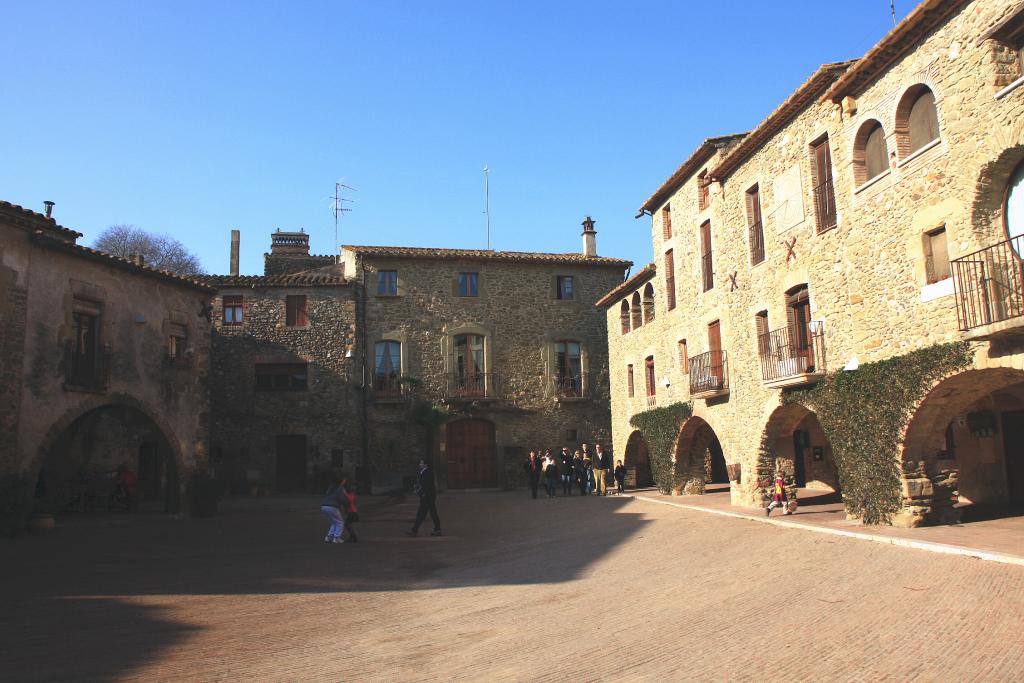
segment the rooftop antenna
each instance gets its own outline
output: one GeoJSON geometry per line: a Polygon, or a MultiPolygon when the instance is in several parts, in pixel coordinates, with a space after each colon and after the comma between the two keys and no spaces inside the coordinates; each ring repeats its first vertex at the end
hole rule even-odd
{"type": "Polygon", "coordinates": [[[353,202],[354,200],[348,199],[341,196],[343,190],[347,190],[358,191],[358,190],[345,184],[340,180],[335,183],[335,191],[333,195],[329,197],[331,210],[334,216],[334,251],[337,252],[339,245],[339,224],[343,214],[352,210],[344,207],[343,202],[353,202]]]}
{"type": "Polygon", "coordinates": [[[894,27],[897,23],[895,5],[895,0],[890,0],[891,12],[892,19],[894,27]]]}
{"type": "Polygon", "coordinates": [[[483,171],[484,175],[485,203],[485,208],[484,213],[486,217],[487,251],[491,249],[490,238],[490,223],[489,200],[489,167],[485,164],[483,171]]]}

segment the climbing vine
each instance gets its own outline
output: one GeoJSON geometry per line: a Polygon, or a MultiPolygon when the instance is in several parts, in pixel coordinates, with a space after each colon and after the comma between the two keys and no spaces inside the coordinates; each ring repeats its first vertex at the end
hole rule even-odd
{"type": "Polygon", "coordinates": [[[831,444],[847,510],[867,524],[887,523],[901,505],[900,471],[897,457],[901,436],[916,407],[933,384],[947,375],[970,367],[973,355],[969,343],[959,342],[929,347],[882,361],[861,365],[857,370],[832,372],[816,386],[784,393],[784,402],[804,406],[815,413],[831,444]]]}
{"type": "Polygon", "coordinates": [[[651,468],[656,485],[662,493],[670,493],[679,484],[672,456],[675,443],[683,423],[692,413],[692,403],[675,403],[667,406],[652,409],[634,415],[629,423],[640,431],[648,446],[651,468]]]}

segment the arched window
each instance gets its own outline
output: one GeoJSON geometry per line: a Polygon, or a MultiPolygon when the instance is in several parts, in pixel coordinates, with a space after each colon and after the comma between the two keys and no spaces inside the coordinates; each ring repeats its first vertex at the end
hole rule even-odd
{"type": "Polygon", "coordinates": [[[654,320],[655,318],[654,291],[652,283],[647,283],[643,293],[643,318],[645,324],[654,320]]]}
{"type": "Polygon", "coordinates": [[[630,332],[631,328],[630,309],[628,300],[624,299],[621,304],[620,309],[620,314],[622,330],[622,334],[626,334],[630,332]]]}
{"type": "Polygon", "coordinates": [[[872,120],[865,123],[861,128],[856,137],[854,146],[853,161],[856,185],[860,185],[876,177],[889,169],[888,153],[884,130],[878,121],[872,120]]]}
{"type": "Polygon", "coordinates": [[[907,90],[896,110],[896,134],[899,157],[904,158],[939,138],[939,126],[934,93],[927,86],[917,85],[907,90]]]}
{"type": "Polygon", "coordinates": [[[374,348],[374,389],[377,394],[401,396],[401,385],[400,381],[402,373],[401,360],[401,343],[393,340],[382,340],[375,343],[374,348]]]}
{"type": "Polygon", "coordinates": [[[1018,255],[1024,252],[1024,201],[1024,162],[1020,162],[1012,174],[1007,188],[1004,215],[1005,225],[1008,237],[1015,242],[1011,244],[1018,255]]]}
{"type": "Polygon", "coordinates": [[[636,329],[642,326],[643,322],[641,297],[639,292],[635,292],[632,297],[631,304],[631,312],[632,328],[636,329]]]}

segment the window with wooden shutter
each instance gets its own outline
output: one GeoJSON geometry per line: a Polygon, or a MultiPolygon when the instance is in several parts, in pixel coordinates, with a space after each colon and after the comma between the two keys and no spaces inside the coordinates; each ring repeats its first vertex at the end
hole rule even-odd
{"type": "Polygon", "coordinates": [[[682,339],[677,342],[679,362],[680,369],[683,374],[687,374],[689,371],[689,361],[687,345],[687,339],[682,339]]]}
{"type": "Polygon", "coordinates": [[[707,171],[703,170],[699,175],[697,179],[698,201],[698,210],[701,211],[707,209],[710,203],[710,182],[707,177],[707,171]]]}
{"type": "Polygon", "coordinates": [[[814,372],[815,360],[810,329],[811,317],[808,286],[802,285],[790,290],[787,294],[787,305],[788,357],[795,360],[795,365],[793,369],[797,372],[814,372]]]}
{"type": "Polygon", "coordinates": [[[654,356],[650,356],[645,359],[645,372],[647,396],[652,396],[656,395],[656,379],[654,361],[654,356]]]}
{"type": "Polygon", "coordinates": [[[769,336],[768,313],[766,309],[757,313],[755,317],[755,328],[759,353],[763,359],[769,347],[769,336]]]}
{"type": "Polygon", "coordinates": [[[748,236],[751,265],[756,265],[764,261],[765,255],[764,241],[759,190],[759,186],[756,184],[745,192],[746,204],[746,211],[748,227],[748,236]]]}
{"type": "Polygon", "coordinates": [[[712,264],[711,220],[704,222],[700,227],[701,266],[703,291],[708,291],[714,287],[714,276],[712,264]]]}
{"type": "Polygon", "coordinates": [[[817,232],[821,233],[836,226],[837,222],[837,215],[833,182],[829,142],[827,135],[811,145],[812,162],[811,167],[817,232]]]}
{"type": "Polygon", "coordinates": [[[624,299],[620,306],[620,314],[622,334],[628,334],[631,330],[631,324],[629,302],[624,299]]]}
{"type": "Polygon", "coordinates": [[[674,275],[674,261],[673,250],[669,250],[664,254],[665,278],[666,300],[666,306],[667,310],[673,310],[676,305],[675,278],[674,275]]]}
{"type": "Polygon", "coordinates": [[[630,398],[634,397],[634,366],[630,363],[627,367],[627,387],[628,395],[630,398]]]}
{"type": "Polygon", "coordinates": [[[666,204],[661,213],[661,217],[663,232],[663,239],[667,240],[672,237],[671,204],[666,204]]]}
{"type": "Polygon", "coordinates": [[[286,326],[305,326],[308,324],[307,311],[307,297],[304,295],[288,295],[286,298],[286,326]]]}
{"type": "Polygon", "coordinates": [[[946,230],[944,226],[924,234],[924,251],[927,283],[932,284],[947,279],[951,276],[951,268],[948,251],[946,230]]]}

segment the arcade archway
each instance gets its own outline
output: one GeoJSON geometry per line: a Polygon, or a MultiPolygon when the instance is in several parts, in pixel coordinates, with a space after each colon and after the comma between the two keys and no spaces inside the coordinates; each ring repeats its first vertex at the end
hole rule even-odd
{"type": "Polygon", "coordinates": [[[624,464],[627,470],[634,473],[635,488],[646,488],[655,484],[650,461],[649,448],[640,431],[636,430],[630,436],[627,442],[624,464]]]}
{"type": "MultiPolygon", "coordinates": [[[[840,493],[840,480],[831,445],[815,413],[800,405],[790,404],[777,408],[771,415],[765,429],[765,439],[775,462],[765,464],[772,470],[782,469],[796,487],[824,493],[840,493]]],[[[762,475],[769,479],[773,472],[765,471],[762,475]]]]}
{"type": "Polygon", "coordinates": [[[675,453],[675,471],[682,493],[688,493],[708,491],[727,491],[731,487],[723,450],[718,437],[711,425],[700,417],[692,416],[685,422],[677,438],[675,453]]]}

